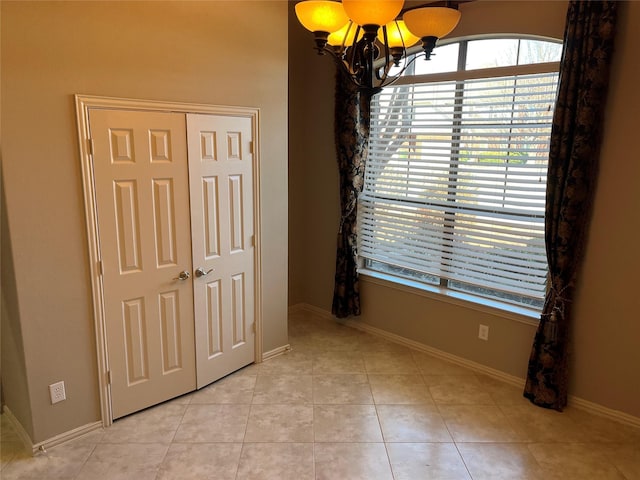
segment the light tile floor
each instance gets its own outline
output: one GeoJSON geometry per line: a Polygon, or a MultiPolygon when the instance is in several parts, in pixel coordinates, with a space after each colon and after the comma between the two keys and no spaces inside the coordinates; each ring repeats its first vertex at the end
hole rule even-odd
{"type": "Polygon", "coordinates": [[[258,365],[252,365],[203,389],[115,422],[111,427],[87,435],[32,458],[21,453],[19,439],[3,417],[0,474],[1,480],[90,480],[286,479],[369,480],[383,479],[498,480],[559,479],[563,480],[640,479],[640,430],[569,408],[563,414],[538,408],[522,398],[521,390],[464,368],[307,313],[290,316],[291,352],[258,365]]]}

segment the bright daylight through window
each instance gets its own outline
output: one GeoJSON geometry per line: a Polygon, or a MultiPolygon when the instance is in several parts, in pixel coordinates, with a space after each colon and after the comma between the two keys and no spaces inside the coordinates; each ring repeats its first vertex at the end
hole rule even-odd
{"type": "Polygon", "coordinates": [[[461,41],[437,48],[431,61],[415,60],[398,81],[373,97],[371,108],[371,133],[364,188],[359,200],[359,249],[361,273],[373,272],[395,281],[411,280],[430,285],[437,291],[462,292],[481,302],[484,298],[541,311],[546,288],[547,265],[544,241],[544,211],[549,144],[562,44],[544,40],[502,38],[461,41]]]}

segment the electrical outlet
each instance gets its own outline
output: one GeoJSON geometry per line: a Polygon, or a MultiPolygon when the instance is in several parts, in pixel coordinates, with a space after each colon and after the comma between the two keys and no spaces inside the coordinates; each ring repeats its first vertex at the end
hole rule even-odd
{"type": "Polygon", "coordinates": [[[66,395],[64,381],[62,381],[49,385],[51,403],[54,404],[66,400],[66,395]]]}
{"type": "Polygon", "coordinates": [[[478,338],[482,340],[488,341],[489,333],[489,326],[480,324],[478,334],[478,338]]]}

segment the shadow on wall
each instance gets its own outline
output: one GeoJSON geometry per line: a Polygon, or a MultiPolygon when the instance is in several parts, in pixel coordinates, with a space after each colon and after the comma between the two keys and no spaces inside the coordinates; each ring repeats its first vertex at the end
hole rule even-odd
{"type": "Polygon", "coordinates": [[[1,344],[0,367],[0,393],[2,409],[7,406],[14,416],[18,419],[29,435],[33,438],[32,416],[29,400],[24,350],[14,270],[13,255],[9,231],[2,164],[0,160],[0,248],[1,252],[0,261],[1,270],[0,283],[0,340],[1,344]]]}

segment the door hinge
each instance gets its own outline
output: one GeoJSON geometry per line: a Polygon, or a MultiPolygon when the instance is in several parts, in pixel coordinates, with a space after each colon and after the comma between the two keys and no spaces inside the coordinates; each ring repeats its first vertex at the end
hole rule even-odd
{"type": "Polygon", "coordinates": [[[107,372],[107,384],[110,385],[112,384],[112,375],[110,370],[108,371],[107,372]]]}
{"type": "Polygon", "coordinates": [[[256,240],[255,235],[252,235],[250,241],[251,246],[254,247],[256,246],[256,240]]]}
{"type": "Polygon", "coordinates": [[[94,156],[94,142],[92,138],[90,138],[87,140],[88,146],[88,148],[90,155],[94,156]]]}
{"type": "Polygon", "coordinates": [[[102,263],[101,259],[99,262],[98,260],[98,270],[100,276],[104,275],[103,261],[102,263]]]}
{"type": "Polygon", "coordinates": [[[256,325],[255,320],[252,325],[252,331],[255,335],[256,331],[256,325]]]}

